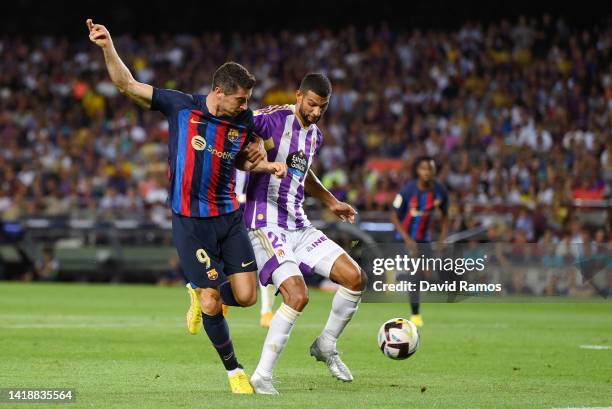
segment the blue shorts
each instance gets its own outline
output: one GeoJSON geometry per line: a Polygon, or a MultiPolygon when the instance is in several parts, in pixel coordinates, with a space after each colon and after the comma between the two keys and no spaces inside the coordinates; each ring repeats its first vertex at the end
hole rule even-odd
{"type": "Polygon", "coordinates": [[[188,281],[200,288],[217,287],[226,280],[226,276],[235,273],[256,271],[257,267],[254,254],[243,218],[242,210],[238,210],[231,213],[207,218],[188,217],[172,213],[172,226],[173,240],[177,250],[182,269],[188,281]]]}

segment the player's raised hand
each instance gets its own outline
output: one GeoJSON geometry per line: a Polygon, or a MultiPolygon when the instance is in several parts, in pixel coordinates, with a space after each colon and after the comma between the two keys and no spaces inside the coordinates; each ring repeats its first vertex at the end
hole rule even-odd
{"type": "Polygon", "coordinates": [[[348,204],[344,202],[337,201],[336,203],[332,204],[329,208],[335,215],[345,222],[354,223],[357,212],[353,207],[348,204]]]}
{"type": "Polygon", "coordinates": [[[92,19],[87,19],[86,23],[89,30],[89,37],[92,42],[99,46],[103,48],[107,47],[112,42],[110,34],[106,27],[102,25],[93,23],[92,19]]]}
{"type": "Polygon", "coordinates": [[[281,162],[271,162],[268,164],[268,168],[270,172],[271,173],[280,179],[284,178],[287,174],[288,170],[288,168],[286,164],[281,162]]]}

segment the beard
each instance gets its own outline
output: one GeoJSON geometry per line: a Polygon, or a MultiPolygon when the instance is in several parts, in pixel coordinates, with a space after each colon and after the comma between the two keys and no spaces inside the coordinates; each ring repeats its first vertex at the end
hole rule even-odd
{"type": "Polygon", "coordinates": [[[316,117],[314,120],[311,120],[310,118],[304,111],[300,106],[298,109],[300,116],[305,123],[304,125],[311,126],[309,125],[315,124],[320,120],[321,116],[316,117]]]}

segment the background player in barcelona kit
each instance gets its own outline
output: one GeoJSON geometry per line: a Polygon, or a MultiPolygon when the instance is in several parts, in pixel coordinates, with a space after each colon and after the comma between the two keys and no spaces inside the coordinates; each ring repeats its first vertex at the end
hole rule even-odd
{"type": "Polygon", "coordinates": [[[173,239],[178,252],[183,270],[189,282],[187,286],[191,297],[191,304],[187,317],[188,331],[194,335],[200,330],[202,323],[209,338],[227,370],[232,393],[254,393],[251,385],[235,355],[227,324],[222,313],[222,305],[249,306],[256,302],[256,262],[234,190],[234,174],[235,162],[249,161],[245,169],[273,173],[280,177],[285,175],[286,165],[268,163],[252,131],[252,112],[246,106],[256,79],[243,67],[233,62],[222,65],[213,75],[212,90],[208,95],[192,95],[172,90],[155,88],[135,80],[116,52],[108,29],[87,20],[91,41],[102,48],[110,77],[119,90],[143,107],[160,111],[167,117],[169,124],[169,195],[172,211],[173,239]]]}
{"type": "MultiPolygon", "coordinates": [[[[407,184],[396,196],[393,203],[394,210],[391,211],[391,220],[401,238],[410,252],[411,256],[416,258],[422,256],[432,257],[430,226],[433,213],[437,208],[441,214],[441,230],[438,242],[441,246],[445,242],[448,232],[448,195],[444,186],[435,180],[436,168],[435,161],[430,157],[425,156],[415,159],[413,173],[415,180],[407,184]]],[[[414,280],[417,284],[417,291],[410,292],[410,297],[412,314],[410,319],[416,326],[422,326],[424,322],[420,313],[419,284],[424,272],[420,271],[413,275],[406,278],[410,281],[414,280]]]]}
{"type": "Polygon", "coordinates": [[[344,250],[311,224],[304,212],[303,205],[305,192],[322,201],[332,212],[345,221],[353,222],[356,212],[350,205],[339,201],[322,185],[310,167],[323,141],[322,134],[316,124],[327,108],[331,94],[331,84],[323,74],[310,74],[305,76],[296,95],[296,105],[270,106],[254,113],[254,130],[263,139],[268,161],[286,162],[288,169],[288,176],[280,180],[263,173],[251,174],[248,182],[245,220],[257,259],[260,282],[264,285],[273,283],[282,294],[283,302],[272,318],[259,363],[251,381],[256,393],[278,394],[272,383],[272,372],[278,358],[286,344],[294,324],[308,301],[308,292],[302,273],[315,272],[341,285],[332,302],[332,309],[324,329],[310,347],[310,354],[327,365],[333,376],[344,381],[351,381],[353,376],[336,351],[336,341],[356,311],[365,283],[365,277],[357,264],[344,250]]]}

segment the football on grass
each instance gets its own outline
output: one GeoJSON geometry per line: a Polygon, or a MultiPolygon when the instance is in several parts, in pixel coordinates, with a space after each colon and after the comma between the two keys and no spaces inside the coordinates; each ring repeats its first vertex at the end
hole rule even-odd
{"type": "Polygon", "coordinates": [[[400,360],[408,358],[416,352],[419,344],[419,337],[417,327],[409,320],[402,318],[394,318],[385,322],[380,328],[378,335],[378,343],[379,347],[384,354],[391,359],[400,360]]]}

